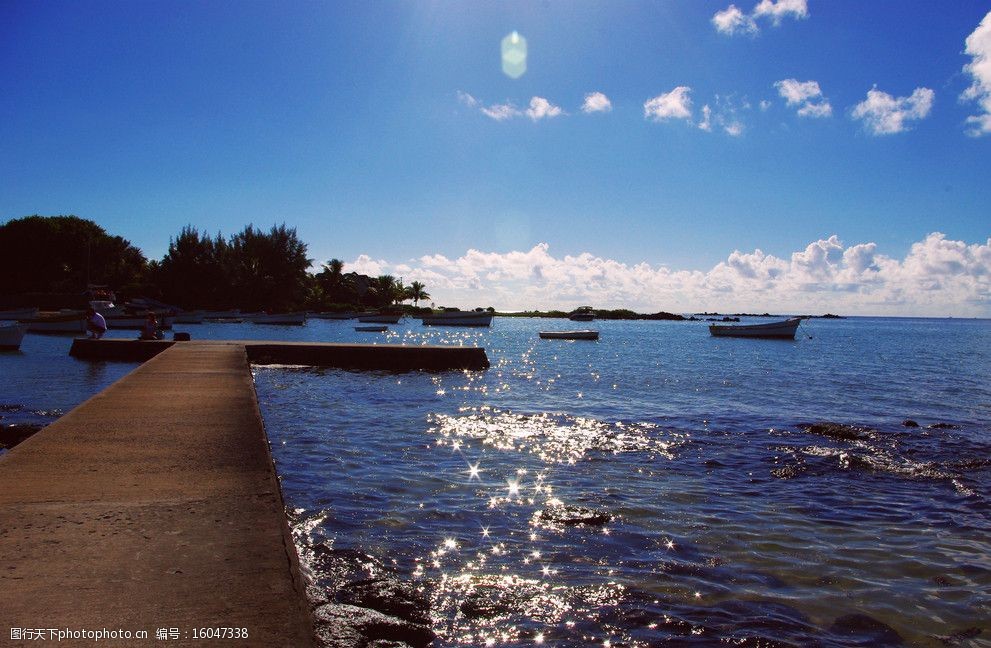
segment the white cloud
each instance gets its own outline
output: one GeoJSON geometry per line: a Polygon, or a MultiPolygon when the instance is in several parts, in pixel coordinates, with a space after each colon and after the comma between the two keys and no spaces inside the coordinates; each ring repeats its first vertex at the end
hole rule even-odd
{"type": "Polygon", "coordinates": [[[739,117],[740,112],[752,109],[750,103],[744,98],[740,100],[731,95],[727,96],[716,94],[715,99],[715,107],[705,104],[702,109],[702,118],[697,125],[699,129],[710,133],[717,127],[730,136],[735,137],[742,135],[745,129],[743,122],[739,117]]]}
{"type": "Polygon", "coordinates": [[[731,122],[724,123],[722,127],[725,133],[731,136],[736,137],[741,136],[744,130],[744,127],[742,123],[738,121],[729,121],[731,122]]]}
{"type": "Polygon", "coordinates": [[[499,104],[484,105],[481,101],[466,92],[458,91],[457,95],[459,102],[471,108],[476,108],[483,114],[496,121],[502,121],[525,116],[535,122],[543,119],[556,117],[565,114],[561,108],[542,97],[535,96],[531,98],[529,105],[526,109],[521,109],[511,102],[499,104]]]}
{"type": "Polygon", "coordinates": [[[756,19],[769,19],[774,26],[779,26],[785,17],[791,17],[797,19],[803,19],[808,17],[807,0],[760,0],[751,13],[747,14],[733,4],[713,15],[711,21],[718,32],[728,35],[756,35],[760,30],[756,19]]]}
{"type": "Polygon", "coordinates": [[[480,109],[483,114],[497,121],[504,121],[519,116],[523,113],[511,103],[495,104],[488,106],[481,106],[480,109]]]}
{"type": "Polygon", "coordinates": [[[479,105],[479,101],[474,97],[470,94],[460,90],[457,93],[457,97],[459,102],[471,108],[475,108],[479,105]]]}
{"type": "Polygon", "coordinates": [[[834,312],[853,314],[991,316],[991,240],[973,244],[947,239],[944,234],[936,232],[913,244],[902,260],[881,254],[873,241],[847,246],[836,236],[814,241],[792,254],[779,257],[757,249],[751,252],[734,251],[708,271],[675,270],[646,263],[628,264],[587,253],[558,257],[551,254],[549,245],[542,243],[528,250],[499,253],[471,249],[456,259],[431,254],[395,266],[363,255],[345,267],[374,275],[389,273],[424,282],[437,305],[471,307],[492,305],[500,309],[565,308],[588,304],[603,308],[627,307],[644,312],[662,310],[677,312],[719,311],[834,312]]]}
{"type": "Polygon", "coordinates": [[[860,103],[853,109],[852,118],[864,121],[865,127],[874,135],[896,134],[909,130],[906,122],[923,119],[930,113],[935,95],[933,90],[922,87],[918,88],[908,97],[895,97],[875,88],[868,91],[866,100],[860,103]]]}
{"type": "Polygon", "coordinates": [[[832,108],[829,102],[823,95],[818,83],[813,80],[802,82],[792,78],[779,81],[773,84],[778,90],[781,97],[785,99],[788,106],[798,106],[798,115],[809,117],[829,117],[832,113],[832,108]]]}
{"type": "Polygon", "coordinates": [[[545,98],[535,96],[531,99],[529,107],[524,113],[532,120],[535,121],[546,118],[551,118],[559,116],[563,113],[561,108],[552,104],[545,98]]]}
{"type": "Polygon", "coordinates": [[[798,19],[805,19],[809,15],[806,0],[761,0],[755,7],[753,13],[754,18],[769,17],[775,26],[779,26],[783,18],[788,16],[798,19]]]}
{"type": "Polygon", "coordinates": [[[979,26],[966,38],[966,54],[972,57],[972,61],[964,67],[964,71],[970,74],[973,78],[973,83],[961,96],[962,100],[977,101],[983,114],[968,117],[967,122],[973,126],[967,133],[973,136],[991,134],[991,11],[983,19],[979,26]]]}
{"type": "Polygon", "coordinates": [[[612,110],[612,106],[611,102],[607,96],[600,92],[593,92],[585,95],[584,102],[581,109],[584,113],[589,114],[596,112],[608,112],[612,110]]]}
{"type": "Polygon", "coordinates": [[[728,35],[745,34],[755,35],[759,30],[753,18],[743,12],[732,3],[729,7],[714,14],[711,20],[717,31],[728,35]]]}
{"type": "Polygon", "coordinates": [[[702,130],[707,132],[711,132],[712,128],[711,120],[712,114],[711,107],[707,104],[703,106],[702,111],[703,117],[701,121],[699,122],[698,127],[702,130]]]}
{"type": "Polygon", "coordinates": [[[664,121],[668,119],[691,119],[691,109],[692,103],[689,96],[691,89],[686,86],[678,86],[668,93],[662,94],[647,100],[644,104],[644,117],[656,121],[664,121]]]}

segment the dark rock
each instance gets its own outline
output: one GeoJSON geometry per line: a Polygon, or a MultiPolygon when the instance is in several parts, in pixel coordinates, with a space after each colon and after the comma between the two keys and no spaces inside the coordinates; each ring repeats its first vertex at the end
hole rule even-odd
{"type": "Polygon", "coordinates": [[[920,427],[918,423],[916,421],[909,419],[907,419],[902,422],[902,426],[909,428],[916,428],[920,427]]]}
{"type": "Polygon", "coordinates": [[[873,429],[861,426],[855,426],[831,422],[819,422],[810,424],[799,424],[797,427],[807,432],[842,440],[859,440],[867,438],[875,431],[873,429]]]}
{"type": "Polygon", "coordinates": [[[836,618],[828,632],[844,637],[847,641],[846,645],[859,646],[902,645],[904,641],[898,632],[882,622],[863,614],[850,614],[836,618]]]}
{"type": "Polygon", "coordinates": [[[383,572],[385,568],[377,558],[359,551],[350,549],[335,549],[323,543],[318,543],[312,547],[315,571],[326,575],[328,580],[332,581],[335,589],[350,582],[362,581],[368,579],[372,575],[383,572]]]}
{"type": "Polygon", "coordinates": [[[10,449],[31,436],[43,428],[44,426],[24,424],[13,424],[15,425],[0,426],[0,448],[10,449]]]}
{"type": "Polygon", "coordinates": [[[945,429],[960,429],[960,426],[954,424],[939,422],[925,426],[928,429],[942,430],[945,429]]]}
{"type": "Polygon", "coordinates": [[[382,613],[419,624],[428,625],[430,621],[429,615],[430,603],[425,593],[418,590],[416,585],[390,577],[376,579],[371,579],[348,584],[337,593],[338,602],[372,609],[382,613]]]}
{"type": "Polygon", "coordinates": [[[550,525],[558,524],[568,526],[588,525],[593,526],[601,526],[611,521],[613,516],[609,513],[575,505],[563,505],[559,506],[552,506],[536,512],[534,516],[534,522],[539,524],[550,525]]]}
{"type": "Polygon", "coordinates": [[[425,647],[431,644],[435,636],[429,626],[413,623],[366,608],[343,604],[328,604],[318,607],[314,612],[316,634],[322,646],[334,648],[357,648],[378,641],[399,642],[415,648],[425,647]]]}
{"type": "Polygon", "coordinates": [[[970,627],[947,636],[937,636],[936,638],[945,645],[955,645],[963,641],[966,641],[974,638],[978,636],[982,633],[982,629],[975,627],[970,627]]]}
{"type": "Polygon", "coordinates": [[[647,320],[681,321],[683,321],[687,318],[681,315],[662,311],[655,313],[642,316],[642,319],[647,320]]]}

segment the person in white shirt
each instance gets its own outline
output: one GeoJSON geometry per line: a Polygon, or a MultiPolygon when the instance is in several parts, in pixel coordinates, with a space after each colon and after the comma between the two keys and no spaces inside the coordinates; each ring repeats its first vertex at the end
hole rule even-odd
{"type": "Polygon", "coordinates": [[[104,317],[94,309],[91,306],[87,311],[87,321],[86,319],[87,330],[89,333],[89,337],[99,339],[104,335],[108,327],[104,317]]]}

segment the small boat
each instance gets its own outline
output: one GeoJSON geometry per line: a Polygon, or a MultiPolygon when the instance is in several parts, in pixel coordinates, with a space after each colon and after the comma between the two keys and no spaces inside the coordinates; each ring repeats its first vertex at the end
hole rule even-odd
{"type": "Polygon", "coordinates": [[[583,306],[576,309],[569,314],[569,319],[573,321],[593,321],[595,318],[595,313],[591,306],[583,306]]]}
{"type": "Polygon", "coordinates": [[[85,314],[81,311],[70,311],[65,313],[39,315],[38,317],[21,320],[21,323],[27,325],[29,332],[50,333],[72,333],[77,334],[86,332],[85,314]]]}
{"type": "Polygon", "coordinates": [[[250,321],[255,324],[274,325],[304,325],[306,322],[306,314],[301,311],[296,313],[267,314],[263,313],[250,316],[250,321]]]}
{"type": "MultiPolygon", "coordinates": [[[[138,330],[143,329],[147,320],[147,315],[128,314],[130,315],[105,315],[105,320],[109,329],[117,329],[138,330]]],[[[171,330],[174,322],[174,316],[157,316],[159,329],[171,330]]]]}
{"type": "Polygon", "coordinates": [[[344,320],[355,319],[360,316],[358,313],[350,312],[318,312],[314,313],[308,313],[308,317],[317,319],[334,320],[344,320]]]}
{"type": "Polygon", "coordinates": [[[353,330],[360,332],[384,332],[388,330],[388,326],[384,325],[372,325],[368,326],[355,326],[353,330]]]}
{"type": "Polygon", "coordinates": [[[797,328],[802,318],[790,318],[782,321],[761,324],[747,325],[725,325],[711,324],[709,329],[712,336],[725,337],[740,337],[774,339],[794,339],[797,328]]]}
{"type": "Polygon", "coordinates": [[[203,319],[206,321],[212,321],[235,322],[240,323],[242,320],[242,315],[240,309],[236,309],[232,310],[203,311],[203,319]]]}
{"type": "Polygon", "coordinates": [[[28,329],[27,325],[19,323],[15,321],[0,321],[0,350],[18,350],[22,340],[28,329]]]}
{"type": "Polygon", "coordinates": [[[174,322],[180,324],[201,324],[204,319],[204,311],[198,310],[196,311],[189,311],[179,312],[174,315],[174,322]]]}
{"type": "Polygon", "coordinates": [[[0,311],[0,320],[15,320],[32,319],[38,317],[39,309],[37,308],[19,308],[21,309],[5,310],[0,311]]]}
{"type": "Polygon", "coordinates": [[[572,330],[570,331],[539,331],[539,337],[543,339],[585,340],[599,340],[599,331],[593,330],[572,330]]]}
{"type": "Polygon", "coordinates": [[[423,325],[448,326],[485,327],[490,326],[493,318],[493,314],[488,312],[470,311],[447,311],[421,317],[423,325]]]}
{"type": "Polygon", "coordinates": [[[364,323],[397,324],[402,316],[401,314],[365,314],[357,317],[358,321],[364,323]]]}

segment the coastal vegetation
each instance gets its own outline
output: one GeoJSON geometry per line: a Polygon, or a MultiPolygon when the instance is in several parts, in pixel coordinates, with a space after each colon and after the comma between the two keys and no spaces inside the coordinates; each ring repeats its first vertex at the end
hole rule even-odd
{"type": "Polygon", "coordinates": [[[115,290],[120,301],[143,295],[188,309],[198,308],[285,311],[309,309],[346,311],[365,308],[419,310],[419,302],[430,297],[427,286],[415,280],[408,286],[391,274],[373,277],[345,271],[340,259],[329,259],[316,274],[309,271],[313,263],[295,228],[282,224],[265,231],[250,224],[236,234],[226,237],[219,233],[213,236],[188,224],[171,241],[162,260],[148,260],[140,250],[122,237],[112,235],[92,221],[74,216],[45,217],[36,215],[9,221],[0,227],[0,303],[15,305],[41,305],[46,308],[77,307],[86,303],[82,296],[90,285],[106,285],[115,290]]]}

